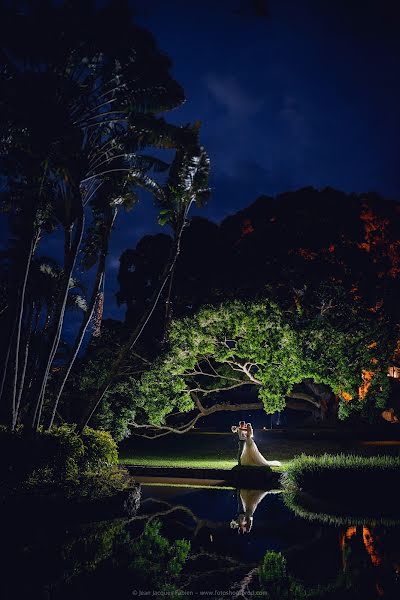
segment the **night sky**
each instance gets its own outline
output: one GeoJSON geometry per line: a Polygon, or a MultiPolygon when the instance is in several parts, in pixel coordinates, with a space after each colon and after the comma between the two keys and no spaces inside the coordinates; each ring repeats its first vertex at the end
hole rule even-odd
{"type": "MultiPolygon", "coordinates": [[[[400,171],[398,167],[400,144],[400,33],[399,2],[386,0],[269,0],[268,15],[251,7],[268,5],[259,0],[132,0],[137,22],[153,32],[160,49],[172,58],[174,76],[184,87],[187,99],[186,105],[166,115],[169,120],[182,124],[199,120],[202,124],[202,141],[211,159],[212,200],[200,214],[217,221],[250,204],[261,194],[272,195],[310,185],[318,188],[332,186],[347,192],[377,191],[390,198],[400,199],[400,171]]],[[[120,255],[126,248],[134,247],[141,235],[161,230],[156,224],[156,213],[149,198],[144,197],[137,210],[127,215],[120,215],[113,235],[106,279],[106,298],[105,315],[123,319],[125,309],[117,307],[115,296],[120,255]]]]}
{"type": "MultiPolygon", "coordinates": [[[[159,47],[173,60],[173,74],[185,89],[187,100],[185,105],[167,116],[176,123],[202,121],[202,141],[211,158],[213,198],[201,214],[217,221],[251,203],[261,194],[271,195],[309,185],[319,187],[332,186],[347,192],[377,191],[393,199],[400,199],[400,171],[398,167],[400,144],[400,24],[398,2],[354,0],[270,0],[267,17],[252,10],[250,1],[226,0],[196,2],[191,0],[138,0],[133,3],[136,8],[136,20],[155,34],[159,47]]],[[[134,244],[146,232],[156,231],[155,213],[144,199],[135,216],[122,217],[114,236],[108,272],[108,291],[105,315],[123,317],[123,310],[117,308],[114,297],[120,252],[134,244]]]]}

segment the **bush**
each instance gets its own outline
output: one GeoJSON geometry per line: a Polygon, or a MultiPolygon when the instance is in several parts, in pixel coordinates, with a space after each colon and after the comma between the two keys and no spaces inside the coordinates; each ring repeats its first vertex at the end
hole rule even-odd
{"type": "Polygon", "coordinates": [[[37,442],[42,446],[43,453],[42,458],[45,465],[40,467],[38,475],[43,474],[43,468],[49,471],[49,478],[58,481],[62,481],[75,480],[79,475],[81,465],[84,459],[84,445],[82,440],[76,433],[74,427],[67,425],[63,425],[53,429],[49,432],[44,432],[38,436],[37,442]]]}
{"type": "Polygon", "coordinates": [[[13,433],[4,429],[0,429],[0,466],[1,480],[9,485],[26,485],[30,486],[58,484],[77,482],[82,478],[87,478],[94,475],[102,476],[108,474],[117,463],[118,459],[117,447],[115,442],[109,433],[88,428],[80,436],[76,431],[76,426],[66,424],[48,431],[41,431],[37,433],[27,432],[22,429],[13,433]]]}
{"type": "Polygon", "coordinates": [[[115,465],[118,463],[118,452],[117,445],[109,432],[94,429],[86,427],[81,436],[84,449],[83,465],[85,471],[98,473],[115,465]]]}

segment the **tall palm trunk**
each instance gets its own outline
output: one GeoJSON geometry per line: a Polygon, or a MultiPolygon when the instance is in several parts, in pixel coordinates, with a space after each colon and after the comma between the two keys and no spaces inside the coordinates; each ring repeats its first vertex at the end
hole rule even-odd
{"type": "Polygon", "coordinates": [[[136,344],[148,323],[153,313],[156,308],[167,283],[173,271],[180,252],[181,240],[183,231],[186,224],[186,218],[190,205],[186,211],[180,227],[179,227],[171,253],[163,272],[158,286],[151,297],[148,307],[127,341],[121,348],[116,357],[105,381],[90,401],[79,426],[79,432],[83,431],[84,427],[88,424],[110,386],[119,372],[122,365],[128,354],[136,344]]]}
{"type": "Polygon", "coordinates": [[[31,238],[22,284],[17,311],[17,321],[15,343],[14,374],[12,392],[12,408],[11,429],[14,430],[17,422],[17,409],[18,387],[19,365],[20,346],[22,329],[23,318],[25,303],[25,298],[28,279],[33,256],[36,248],[39,234],[35,233],[31,238]]]}
{"type": "Polygon", "coordinates": [[[4,390],[7,377],[8,369],[9,362],[13,343],[15,330],[17,325],[18,314],[16,314],[13,326],[10,334],[9,341],[5,358],[4,362],[2,378],[0,388],[0,400],[1,400],[4,390]]]}
{"type": "Polygon", "coordinates": [[[29,355],[33,321],[34,315],[34,307],[31,303],[29,313],[27,321],[28,325],[26,329],[25,344],[24,355],[18,393],[17,397],[15,413],[15,421],[14,428],[18,424],[19,420],[20,413],[21,401],[25,385],[25,381],[27,369],[29,355]]]}
{"type": "Polygon", "coordinates": [[[65,261],[64,268],[64,274],[58,301],[54,313],[55,321],[51,330],[49,343],[50,349],[47,355],[44,372],[39,383],[40,387],[32,423],[32,427],[37,430],[40,424],[45,395],[51,367],[56,354],[61,336],[62,328],[64,320],[69,289],[70,281],[75,265],[83,234],[84,226],[84,218],[83,207],[81,204],[80,209],[80,213],[77,218],[76,229],[72,245],[65,261]]]}
{"type": "Polygon", "coordinates": [[[72,368],[74,364],[79,352],[88,327],[93,317],[101,287],[103,283],[104,279],[106,260],[108,254],[109,236],[111,230],[116,216],[116,210],[111,220],[103,237],[103,244],[99,258],[97,271],[90,301],[89,305],[83,320],[73,348],[70,360],[66,367],[62,380],[55,399],[48,425],[48,430],[52,427],[60,399],[72,368]]]}
{"type": "Polygon", "coordinates": [[[173,309],[172,294],[174,279],[175,270],[175,266],[171,271],[169,281],[167,296],[165,304],[165,315],[164,324],[163,343],[167,343],[169,329],[173,314],[173,309]]]}

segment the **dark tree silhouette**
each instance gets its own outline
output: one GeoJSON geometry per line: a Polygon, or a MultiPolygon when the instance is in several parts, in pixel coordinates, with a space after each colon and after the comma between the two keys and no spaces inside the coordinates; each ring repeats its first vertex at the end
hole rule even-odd
{"type": "Polygon", "coordinates": [[[2,413],[13,429],[21,419],[36,429],[41,425],[43,408],[49,413],[48,426],[52,426],[59,399],[97,305],[103,280],[109,237],[116,212],[120,206],[130,207],[136,202],[135,189],[141,185],[156,195],[161,193],[156,174],[168,169],[168,164],[145,151],[149,148],[178,148],[194,139],[192,129],[170,125],[156,115],[177,106],[184,100],[183,91],[170,75],[170,60],[158,51],[151,34],[133,24],[128,2],[115,1],[98,10],[92,2],[85,0],[79,3],[55,5],[40,1],[31,4],[2,2],[0,6],[1,40],[0,160],[5,174],[3,204],[8,213],[12,239],[6,267],[12,274],[1,316],[5,323],[6,343],[3,350],[2,413]],[[97,266],[92,292],[84,308],[84,316],[59,380],[49,411],[49,386],[55,372],[55,362],[62,345],[62,331],[74,279],[73,274],[82,249],[89,267],[97,266]],[[36,361],[25,360],[32,334],[32,300],[27,293],[34,288],[32,266],[40,250],[41,240],[52,232],[57,246],[55,254],[62,264],[55,279],[57,289],[51,305],[35,304],[42,309],[36,323],[36,361]],[[29,102],[25,97],[29,88],[29,102]]]}

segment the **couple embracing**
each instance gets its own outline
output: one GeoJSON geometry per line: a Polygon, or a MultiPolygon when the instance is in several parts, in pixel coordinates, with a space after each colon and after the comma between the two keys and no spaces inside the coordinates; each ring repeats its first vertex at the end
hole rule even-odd
{"type": "MultiPolygon", "coordinates": [[[[240,421],[238,426],[231,426],[232,432],[238,434],[238,462],[240,466],[247,467],[257,467],[280,466],[280,461],[267,461],[258,449],[254,439],[254,433],[251,423],[247,423],[240,421]]],[[[257,490],[255,489],[240,489],[238,492],[238,517],[232,520],[230,524],[231,528],[236,529],[240,534],[250,533],[253,525],[253,516],[256,509],[259,504],[267,494],[272,494],[276,491],[257,490]],[[242,508],[239,507],[240,503],[242,508]]]]}
{"type": "Polygon", "coordinates": [[[238,426],[232,426],[231,429],[233,433],[237,433],[238,437],[238,464],[241,466],[280,466],[280,461],[267,461],[259,451],[254,440],[254,432],[251,423],[245,423],[245,421],[240,421],[238,426]]]}

